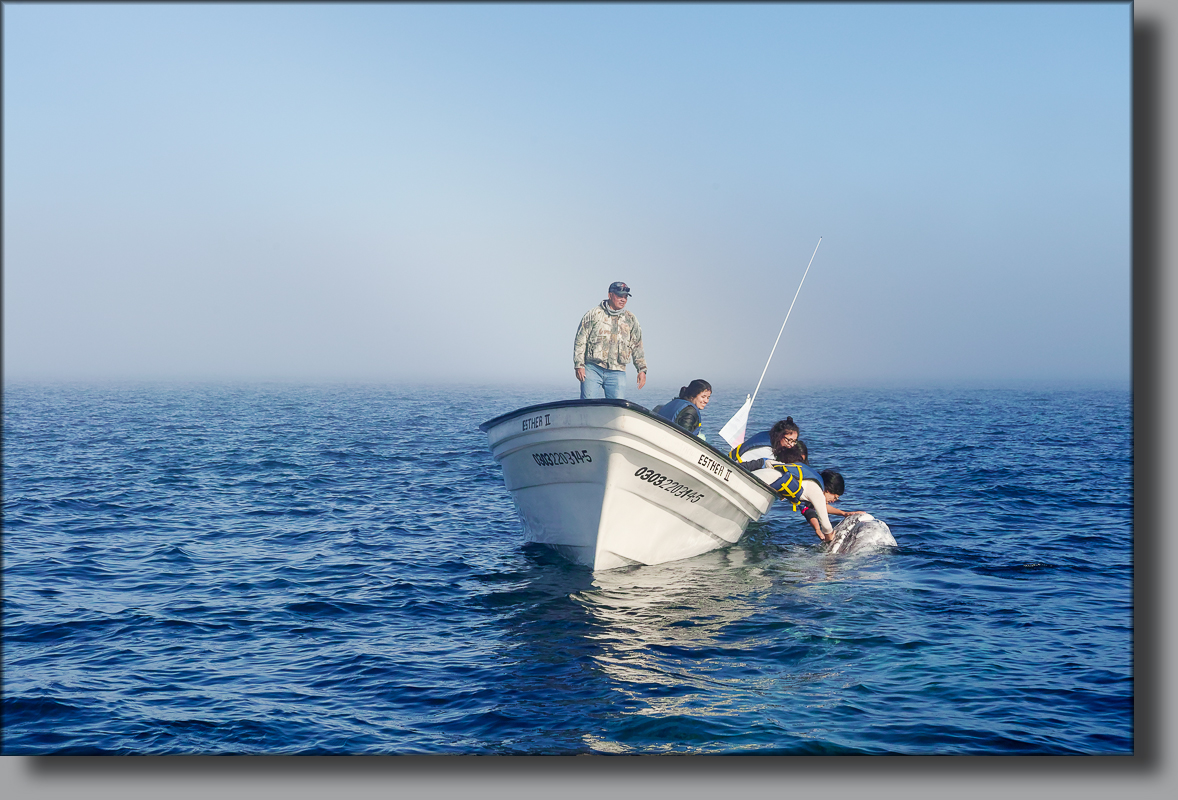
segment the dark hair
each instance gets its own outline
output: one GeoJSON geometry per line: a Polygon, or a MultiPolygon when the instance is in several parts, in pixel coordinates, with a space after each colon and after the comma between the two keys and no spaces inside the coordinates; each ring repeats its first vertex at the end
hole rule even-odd
{"type": "Polygon", "coordinates": [[[784,463],[805,463],[805,458],[801,450],[796,445],[791,447],[786,447],[774,446],[773,451],[774,459],[779,462],[784,463]]]}
{"type": "Polygon", "coordinates": [[[779,421],[772,426],[770,433],[770,447],[772,448],[774,459],[783,463],[795,463],[805,459],[791,458],[786,458],[782,451],[790,448],[780,448],[779,442],[784,433],[791,431],[796,434],[799,433],[799,428],[790,416],[779,421]]]}
{"type": "Polygon", "coordinates": [[[713,391],[710,383],[702,379],[695,379],[686,386],[681,388],[678,395],[679,399],[689,400],[697,396],[704,391],[713,391]]]}
{"type": "Polygon", "coordinates": [[[794,446],[801,454],[801,461],[808,464],[808,449],[804,441],[798,439],[794,446]]]}
{"type": "Polygon", "coordinates": [[[823,478],[824,490],[833,494],[841,496],[845,490],[845,482],[843,477],[839,472],[832,470],[824,470],[820,473],[823,478]]]}
{"type": "Polygon", "coordinates": [[[800,433],[799,428],[789,415],[787,418],[774,424],[770,432],[770,441],[774,444],[779,441],[782,435],[787,431],[792,431],[796,433],[800,433]]]}

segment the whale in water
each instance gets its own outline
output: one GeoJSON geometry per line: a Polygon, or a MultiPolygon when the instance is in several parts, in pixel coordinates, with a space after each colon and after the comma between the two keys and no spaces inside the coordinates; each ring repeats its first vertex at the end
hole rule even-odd
{"type": "Polygon", "coordinates": [[[897,543],[886,523],[875,518],[869,512],[846,516],[833,530],[834,539],[827,546],[827,552],[833,554],[859,553],[876,550],[886,547],[896,547],[897,543]]]}

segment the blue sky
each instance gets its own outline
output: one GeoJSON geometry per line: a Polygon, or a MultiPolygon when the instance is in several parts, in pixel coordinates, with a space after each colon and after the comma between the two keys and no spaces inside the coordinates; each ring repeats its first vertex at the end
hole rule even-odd
{"type": "Polygon", "coordinates": [[[824,237],[766,380],[766,386],[1128,381],[1130,366],[1130,110],[1131,8],[1129,4],[822,4],[764,5],[5,5],[4,12],[4,379],[142,378],[571,384],[571,343],[579,319],[615,279],[631,283],[654,385],[675,386],[701,376],[740,395],[753,389],[814,246],[824,237]]]}

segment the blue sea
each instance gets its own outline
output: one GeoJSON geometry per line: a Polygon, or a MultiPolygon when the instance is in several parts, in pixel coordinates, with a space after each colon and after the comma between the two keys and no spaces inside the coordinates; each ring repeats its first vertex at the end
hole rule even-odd
{"type": "MultiPolygon", "coordinates": [[[[761,390],[749,431],[789,414],[798,422],[815,467],[839,469],[848,485],[838,507],[867,510],[888,523],[899,547],[857,556],[828,556],[802,517],[779,504],[732,547],[676,563],[593,573],[523,541],[512,502],[477,424],[521,406],[572,397],[576,387],[521,389],[263,384],[6,385],[3,412],[3,751],[8,754],[1120,754],[1133,752],[1132,569],[1133,529],[1131,393],[1126,389],[761,390]]],[[[704,417],[709,442],[745,396],[715,395],[704,417]]],[[[629,399],[651,407],[673,396],[649,386],[629,399]]]]}

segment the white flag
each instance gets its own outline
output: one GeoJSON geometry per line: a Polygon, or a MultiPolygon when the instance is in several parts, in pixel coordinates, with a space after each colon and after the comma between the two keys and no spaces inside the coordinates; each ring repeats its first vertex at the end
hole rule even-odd
{"type": "Polygon", "coordinates": [[[724,425],[719,434],[732,448],[744,442],[747,423],[751,408],[752,398],[746,395],[746,401],[729,421],[724,425]]]}

